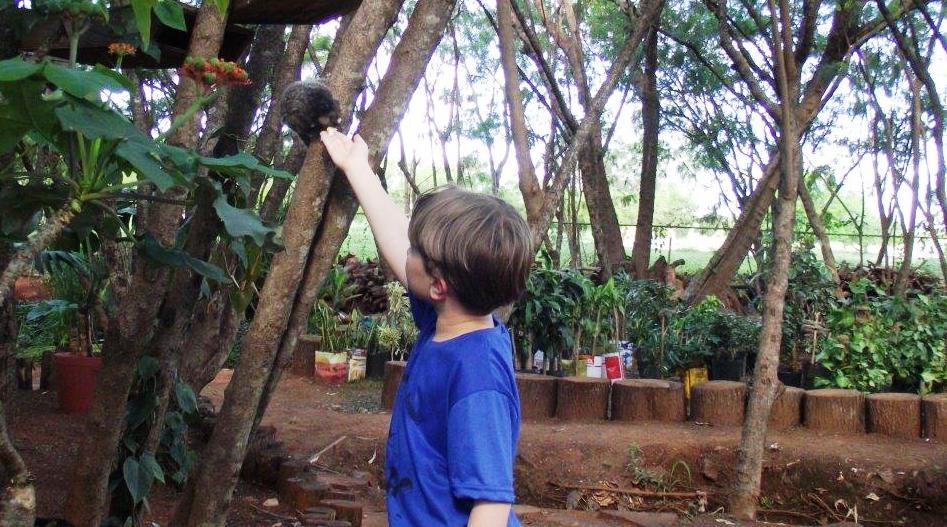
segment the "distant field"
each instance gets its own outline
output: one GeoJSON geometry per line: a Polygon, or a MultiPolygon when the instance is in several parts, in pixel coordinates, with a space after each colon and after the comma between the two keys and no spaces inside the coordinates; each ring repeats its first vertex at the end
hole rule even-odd
{"type": "MultiPolygon", "coordinates": [[[[696,237],[692,235],[673,239],[666,238],[654,241],[657,247],[652,255],[652,262],[663,255],[671,262],[682,258],[685,262],[679,269],[686,273],[693,273],[702,270],[710,260],[722,237],[696,237]],[[702,246],[700,248],[686,247],[685,243],[702,246]]],[[[358,214],[354,219],[347,238],[343,243],[340,252],[341,256],[350,253],[362,258],[377,258],[377,250],[367,220],[362,214],[358,214]]],[[[857,246],[839,242],[832,247],[838,261],[855,265],[859,263],[859,251],[857,246]]],[[[916,249],[915,264],[927,272],[940,275],[940,268],[937,259],[930,251],[920,251],[916,249]]],[[[591,265],[595,259],[594,244],[590,233],[585,231],[581,246],[584,264],[591,265]]],[[[748,258],[739,269],[741,273],[755,272],[755,264],[748,258]]],[[[865,249],[864,261],[873,261],[877,254],[877,248],[872,246],[865,249]]],[[[569,262],[568,247],[564,242],[562,261],[569,262]]],[[[631,251],[630,243],[631,236],[626,235],[626,250],[629,255],[631,251]]]]}

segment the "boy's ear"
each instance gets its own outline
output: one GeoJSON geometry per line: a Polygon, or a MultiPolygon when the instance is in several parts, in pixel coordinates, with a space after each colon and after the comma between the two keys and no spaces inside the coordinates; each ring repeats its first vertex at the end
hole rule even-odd
{"type": "Polygon", "coordinates": [[[437,277],[432,277],[429,291],[431,300],[436,301],[441,301],[447,298],[449,288],[447,282],[443,278],[437,277]]]}

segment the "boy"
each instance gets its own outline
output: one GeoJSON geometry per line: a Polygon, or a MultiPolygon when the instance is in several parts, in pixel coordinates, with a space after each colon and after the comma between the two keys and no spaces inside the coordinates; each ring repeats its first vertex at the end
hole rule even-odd
{"type": "Polygon", "coordinates": [[[490,312],[515,300],[524,289],[531,262],[531,244],[528,225],[512,207],[495,197],[449,188],[420,196],[409,222],[387,194],[369,165],[367,145],[357,135],[352,141],[331,127],[320,136],[331,158],[346,175],[366,215],[383,257],[409,292],[412,311],[419,333],[394,404],[388,440],[385,471],[389,525],[393,527],[511,527],[520,525],[512,510],[514,453],[519,431],[519,402],[513,370],[510,334],[490,312]]]}

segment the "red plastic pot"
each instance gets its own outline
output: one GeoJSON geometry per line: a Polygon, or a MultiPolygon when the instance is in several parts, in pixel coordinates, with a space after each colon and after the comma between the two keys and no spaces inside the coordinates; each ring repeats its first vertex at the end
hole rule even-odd
{"type": "Polygon", "coordinates": [[[102,366],[102,357],[91,357],[66,353],[56,353],[54,357],[55,385],[57,391],[61,409],[65,412],[70,414],[86,412],[91,406],[98,372],[102,366]]]}

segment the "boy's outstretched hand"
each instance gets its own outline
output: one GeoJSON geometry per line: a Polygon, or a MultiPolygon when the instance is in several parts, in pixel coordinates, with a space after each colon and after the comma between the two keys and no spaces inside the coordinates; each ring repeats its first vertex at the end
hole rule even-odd
{"type": "Polygon", "coordinates": [[[356,134],[351,140],[334,128],[329,128],[321,133],[320,137],[328,153],[333,161],[338,167],[349,175],[354,168],[368,167],[369,162],[368,155],[368,146],[360,136],[356,134]]]}

